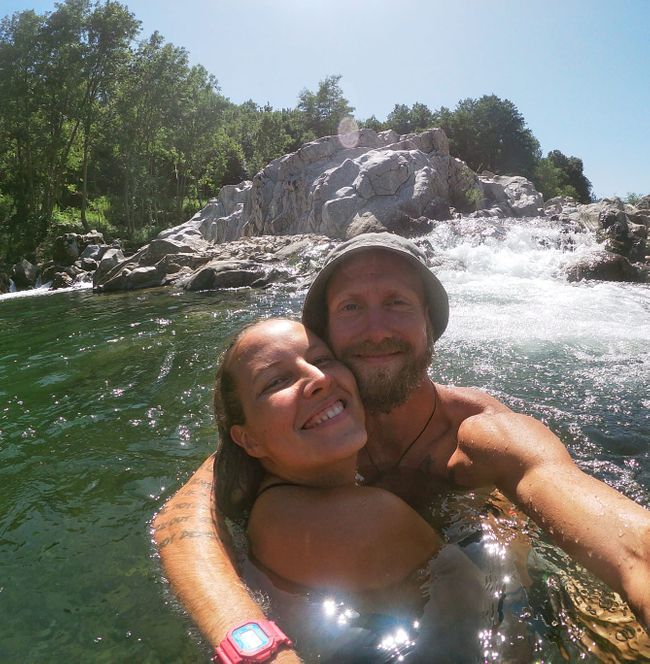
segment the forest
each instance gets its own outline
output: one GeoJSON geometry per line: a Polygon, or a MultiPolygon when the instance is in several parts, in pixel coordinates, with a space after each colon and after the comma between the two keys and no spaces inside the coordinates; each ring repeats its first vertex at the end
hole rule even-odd
{"type": "Polygon", "coordinates": [[[220,88],[216,76],[199,65],[191,65],[187,51],[166,41],[158,32],[143,37],[139,21],[124,4],[115,1],[65,0],[49,12],[22,11],[1,19],[0,28],[0,268],[23,257],[38,261],[57,234],[99,229],[108,241],[119,237],[127,248],[142,245],[161,230],[187,220],[224,186],[250,179],[270,161],[315,138],[336,133],[340,120],[352,116],[359,127],[408,133],[439,125],[450,139],[450,151],[476,171],[522,175],[532,180],[545,199],[558,195],[569,195],[584,203],[591,201],[591,184],[584,174],[582,159],[554,150],[543,156],[538,142],[513,102],[491,94],[459,101],[455,108],[429,109],[424,103],[396,104],[385,120],[354,117],[354,109],[345,97],[339,75],[329,75],[314,90],[298,90],[295,107],[278,109],[249,100],[241,104],[232,103],[220,88]]]}

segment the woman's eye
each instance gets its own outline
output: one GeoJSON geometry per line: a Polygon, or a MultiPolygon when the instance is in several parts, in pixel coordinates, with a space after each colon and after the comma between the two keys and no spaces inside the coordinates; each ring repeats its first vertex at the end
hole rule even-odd
{"type": "Polygon", "coordinates": [[[262,390],[262,394],[273,390],[281,386],[288,378],[284,376],[278,376],[273,378],[266,382],[262,390]]]}
{"type": "Polygon", "coordinates": [[[317,358],[313,361],[313,365],[318,367],[326,365],[336,360],[335,359],[334,357],[330,355],[326,355],[317,358]]]}

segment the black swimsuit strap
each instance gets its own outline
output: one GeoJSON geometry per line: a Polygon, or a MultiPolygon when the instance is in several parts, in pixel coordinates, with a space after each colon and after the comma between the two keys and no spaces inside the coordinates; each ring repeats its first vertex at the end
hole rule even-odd
{"type": "Polygon", "coordinates": [[[257,495],[256,500],[266,491],[270,489],[278,487],[293,486],[302,486],[295,483],[284,481],[286,482],[278,482],[269,484],[260,490],[258,491],[257,495]]]}

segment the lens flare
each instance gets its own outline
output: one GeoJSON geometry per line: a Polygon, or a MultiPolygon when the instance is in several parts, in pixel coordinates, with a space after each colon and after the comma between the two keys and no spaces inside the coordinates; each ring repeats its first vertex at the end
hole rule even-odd
{"type": "Polygon", "coordinates": [[[359,127],[355,120],[350,116],[346,116],[339,122],[338,129],[338,137],[340,142],[344,148],[353,148],[357,146],[359,142],[359,127]]]}

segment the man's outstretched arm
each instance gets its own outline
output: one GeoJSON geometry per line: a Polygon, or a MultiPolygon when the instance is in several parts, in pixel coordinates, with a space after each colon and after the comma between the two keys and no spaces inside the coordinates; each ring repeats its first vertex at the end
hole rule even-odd
{"type": "Polygon", "coordinates": [[[650,511],[578,468],[561,442],[549,429],[535,419],[513,413],[501,413],[493,415],[479,415],[466,419],[458,431],[458,447],[450,462],[450,469],[457,483],[467,485],[494,484],[537,523],[570,555],[624,596],[645,628],[650,629],[650,511]]]}
{"type": "MultiPolygon", "coordinates": [[[[197,626],[213,647],[217,646],[231,628],[245,621],[265,619],[264,613],[257,603],[253,600],[235,568],[225,545],[229,538],[213,515],[213,457],[209,457],[181,489],[171,498],[154,518],[152,524],[152,534],[160,555],[163,567],[173,589],[197,626]]],[[[278,653],[273,661],[291,663],[301,662],[294,651],[283,650],[278,653]]]]}

